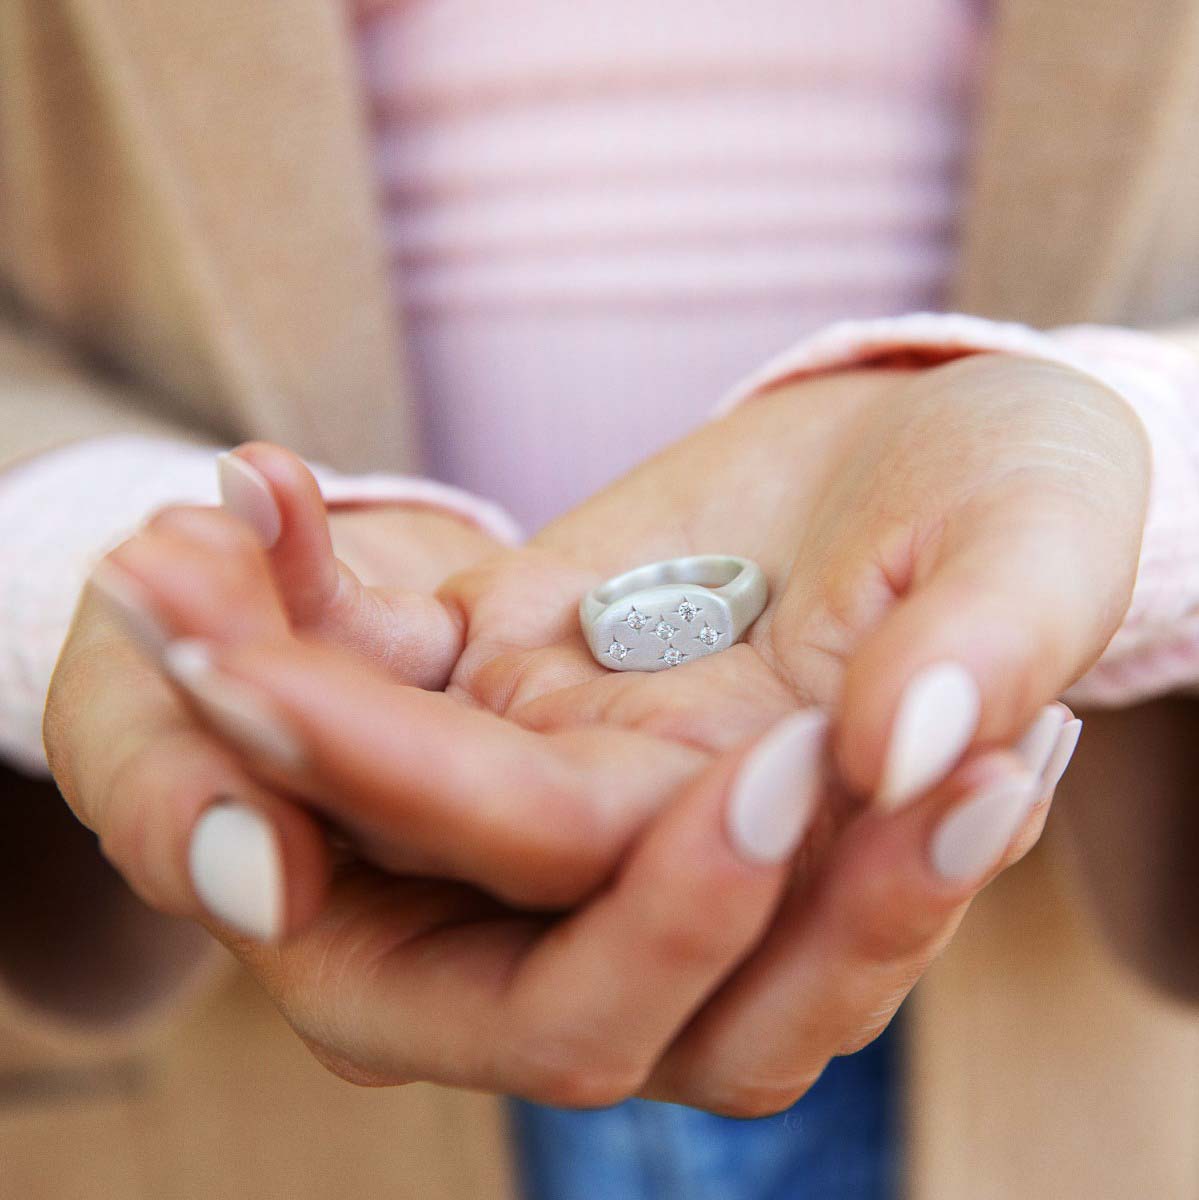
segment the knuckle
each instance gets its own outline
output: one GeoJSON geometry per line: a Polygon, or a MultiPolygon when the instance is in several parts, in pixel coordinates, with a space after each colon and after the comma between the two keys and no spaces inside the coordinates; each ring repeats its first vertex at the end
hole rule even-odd
{"type": "Polygon", "coordinates": [[[878,966],[885,966],[918,953],[929,937],[926,929],[918,928],[912,921],[884,912],[863,913],[856,921],[853,932],[853,939],[856,956],[866,963],[878,966]]]}
{"type": "Polygon", "coordinates": [[[573,1109],[594,1109],[611,1107],[633,1096],[638,1084],[620,1073],[608,1074],[584,1068],[576,1070],[560,1070],[542,1081],[532,1094],[541,1103],[560,1108],[573,1109]]]}
{"type": "Polygon", "coordinates": [[[405,1073],[398,1073],[363,1064],[303,1033],[299,1033],[300,1039],[316,1061],[333,1076],[356,1087],[373,1088],[405,1086],[417,1081],[416,1077],[405,1073]]]}
{"type": "Polygon", "coordinates": [[[876,894],[867,893],[854,898],[843,913],[845,936],[856,960],[867,966],[892,970],[896,965],[912,961],[926,961],[933,946],[947,927],[953,925],[962,907],[960,897],[952,894],[940,895],[927,894],[896,896],[884,884],[876,894]]]}
{"type": "Polygon", "coordinates": [[[736,936],[737,922],[719,920],[710,922],[696,921],[694,911],[683,912],[672,908],[668,911],[657,911],[648,917],[649,925],[645,934],[646,952],[656,964],[673,973],[693,973],[722,965],[741,940],[736,936]]]}
{"type": "Polygon", "coordinates": [[[540,1103],[562,1108],[579,1109],[611,1107],[635,1095],[643,1085],[646,1071],[616,1062],[605,1049],[591,1041],[572,1037],[559,1037],[551,1040],[542,1040],[535,1049],[517,1055],[517,1077],[521,1091],[540,1103]]]}
{"type": "Polygon", "coordinates": [[[777,1084],[773,1083],[735,1081],[726,1083],[701,1100],[700,1107],[717,1115],[736,1119],[751,1120],[778,1115],[791,1107],[803,1096],[815,1079],[798,1083],[777,1084]]]}
{"type": "Polygon", "coordinates": [[[526,690],[526,681],[532,668],[530,660],[535,659],[535,652],[523,650],[510,652],[479,638],[472,640],[469,626],[467,632],[467,646],[456,668],[455,681],[475,701],[482,707],[504,716],[517,707],[513,697],[526,690]]]}

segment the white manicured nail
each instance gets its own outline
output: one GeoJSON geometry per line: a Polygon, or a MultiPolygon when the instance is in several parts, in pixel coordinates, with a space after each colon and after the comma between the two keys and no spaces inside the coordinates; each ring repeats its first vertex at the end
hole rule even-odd
{"type": "Polygon", "coordinates": [[[1077,718],[1066,722],[1062,727],[1039,782],[1039,789],[1042,796],[1049,796],[1057,786],[1069,765],[1079,740],[1083,722],[1077,718]]]}
{"type": "Polygon", "coordinates": [[[1001,857],[1030,811],[1035,795],[1036,779],[1030,775],[1022,774],[1006,780],[960,803],[941,823],[933,835],[930,852],[933,867],[942,878],[957,883],[975,879],[986,873],[1001,857]]]}
{"type": "Polygon", "coordinates": [[[207,643],[192,639],[182,639],[171,643],[164,649],[163,662],[168,675],[185,691],[217,731],[251,755],[267,761],[286,771],[295,771],[303,766],[305,755],[301,743],[250,685],[221,673],[214,667],[211,649],[207,643]]]}
{"type": "Polygon", "coordinates": [[[981,702],[977,684],[963,666],[953,662],[942,662],[925,668],[908,683],[900,702],[891,731],[877,803],[889,811],[900,808],[942,780],[970,744],[978,724],[981,702]]]}
{"type": "Polygon", "coordinates": [[[733,785],[727,811],[727,832],[736,851],[751,862],[767,864],[781,862],[797,848],[811,821],[822,788],[822,765],[828,730],[828,718],[822,713],[811,710],[786,718],[761,740],[744,762],[733,785]]]}
{"type": "Polygon", "coordinates": [[[217,456],[219,489],[223,505],[229,512],[249,525],[254,531],[263,546],[268,549],[275,545],[282,531],[282,517],[277,503],[267,480],[256,468],[232,452],[225,452],[217,456]]]}
{"type": "Polygon", "coordinates": [[[1051,704],[1042,708],[1025,733],[1016,744],[1015,751],[1025,767],[1034,777],[1039,777],[1048,763],[1066,719],[1066,712],[1060,705],[1051,704]]]}
{"type": "Polygon", "coordinates": [[[211,915],[242,933],[263,942],[275,941],[282,935],[284,916],[284,886],[282,862],[276,835],[270,824],[259,812],[247,806],[230,802],[215,805],[203,813],[192,834],[189,850],[189,869],[196,893],[211,915]]]}
{"type": "Polygon", "coordinates": [[[147,656],[157,663],[161,662],[169,637],[166,631],[152,611],[149,596],[145,588],[124,570],[106,559],[97,565],[90,578],[90,583],[131,638],[147,656]]]}

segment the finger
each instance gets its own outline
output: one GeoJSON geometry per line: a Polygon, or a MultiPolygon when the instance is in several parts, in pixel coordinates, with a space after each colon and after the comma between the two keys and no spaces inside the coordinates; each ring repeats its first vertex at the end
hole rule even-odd
{"type": "Polygon", "coordinates": [[[261,550],[250,532],[238,521],[218,509],[180,506],[158,512],[139,533],[120,545],[100,564],[98,574],[112,577],[114,588],[134,588],[147,607],[149,617],[165,631],[209,638],[221,641],[270,640],[287,635],[289,624],[261,550]]]}
{"type": "Polygon", "coordinates": [[[642,820],[705,761],[697,751],[620,731],[580,731],[551,738],[525,731],[489,712],[462,704],[445,695],[399,685],[337,648],[295,640],[256,647],[175,643],[166,651],[168,667],[213,727],[237,744],[262,776],[304,796],[355,836],[374,860],[394,870],[418,870],[470,881],[517,903],[553,906],[574,901],[601,882],[642,820]]]}
{"type": "Polygon", "coordinates": [[[914,982],[949,939],[973,895],[1032,843],[1021,835],[1029,825],[1039,830],[1044,815],[1035,811],[1040,780],[1027,772],[1014,754],[999,752],[976,757],[933,794],[895,815],[869,810],[845,830],[824,872],[810,889],[793,891],[761,947],[668,1052],[650,1093],[660,1098],[690,1097],[689,1102],[733,1115],[758,1116],[785,1109],[807,1090],[832,1056],[858,1049],[883,1029],[914,982]]]}
{"type": "MultiPolygon", "coordinates": [[[[105,853],[140,897],[163,912],[206,920],[262,941],[276,941],[307,925],[321,908],[329,880],[329,853],[323,833],[311,815],[255,782],[230,753],[202,730],[163,681],[108,619],[98,615],[92,623],[98,629],[85,646],[69,646],[67,653],[79,667],[64,666],[69,679],[60,682],[47,718],[62,734],[50,740],[68,747],[67,762],[55,762],[56,775],[74,811],[99,837],[105,853]]],[[[91,611],[120,614],[129,608],[135,586],[108,574],[92,588],[83,604],[91,611]]],[[[155,654],[161,638],[152,637],[146,649],[155,654]]],[[[148,628],[139,614],[139,630],[148,628]]]]}
{"type": "Polygon", "coordinates": [[[728,756],[689,788],[648,832],[610,889],[543,939],[523,966],[506,1007],[509,1026],[519,1032],[507,1045],[512,1083],[519,1083],[531,1060],[549,1076],[535,1083],[535,1097],[557,1104],[608,1104],[637,1092],[674,1034],[758,941],[782,893],[790,860],[811,823],[822,789],[827,723],[823,715],[810,711],[788,717],[752,749],[728,756]]]}
{"type": "Polygon", "coordinates": [[[298,455],[270,444],[252,442],[217,457],[217,471],[222,503],[226,511],[245,522],[268,555],[272,573],[292,619],[303,625],[320,616],[334,599],[340,582],[324,500],[314,476],[298,455]]]}
{"type": "MultiPolygon", "coordinates": [[[[579,911],[546,928],[522,922],[449,930],[433,945],[428,937],[393,950],[377,973],[380,1013],[403,1011],[408,1071],[478,1087],[506,1091],[568,1106],[610,1104],[636,1091],[664,1044],[757,940],[785,885],[788,859],[803,836],[819,796],[827,725],[817,714],[790,717],[753,749],[728,756],[683,790],[637,844],[616,881],[579,911]]],[[[395,1023],[389,1019],[368,1038],[385,1054],[396,1042],[395,1023]]]]}
{"type": "Polygon", "coordinates": [[[253,530],[265,550],[274,582],[293,623],[315,634],[348,647],[382,664],[394,676],[421,686],[443,687],[461,651],[464,627],[456,608],[428,595],[400,590],[365,587],[351,570],[335,557],[325,502],[313,473],[298,456],[278,446],[260,442],[246,444],[217,458],[223,506],[253,530]]]}
{"type": "Polygon", "coordinates": [[[536,549],[525,548],[517,555],[463,572],[446,582],[441,592],[443,600],[468,616],[470,637],[454,672],[453,688],[494,712],[508,713],[549,691],[563,689],[601,677],[605,673],[587,651],[579,628],[578,599],[594,581],[590,573],[536,549]]]}
{"type": "Polygon", "coordinates": [[[1117,628],[1131,593],[1139,528],[1138,514],[1092,511],[1069,498],[1031,491],[994,496],[957,512],[915,582],[853,651],[844,680],[837,760],[846,779],[859,791],[874,793],[885,808],[902,805],[940,781],[970,746],[1011,744],[1039,707],[1062,692],[1094,662],[1117,628]]]}

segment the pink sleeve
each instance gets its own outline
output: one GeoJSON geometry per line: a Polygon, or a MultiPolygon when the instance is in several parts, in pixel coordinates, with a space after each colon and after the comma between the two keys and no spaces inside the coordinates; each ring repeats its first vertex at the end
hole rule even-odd
{"type": "Polygon", "coordinates": [[[931,365],[978,352],[1006,352],[1058,362],[1094,376],[1120,394],[1137,413],[1150,439],[1153,467],[1150,500],[1134,594],[1128,614],[1096,666],[1068,692],[1068,699],[1080,705],[1122,706],[1156,695],[1199,685],[1199,358],[1179,346],[1144,333],[1112,327],[1071,326],[1044,333],[1025,326],[956,314],[914,314],[895,318],[843,322],[826,327],[775,357],[737,386],[719,408],[723,413],[750,397],[787,382],[849,366],[906,364],[931,365]]]}
{"type": "MultiPolygon", "coordinates": [[[[80,591],[96,560],[133,532],[152,511],[172,503],[218,504],[214,450],[174,441],[133,437],[110,437],[77,443],[32,459],[0,475],[0,539],[6,550],[0,557],[0,757],[30,773],[45,774],[46,765],[41,736],[41,721],[48,685],[80,591]]],[[[460,490],[427,479],[381,474],[355,477],[313,467],[329,505],[396,503],[430,506],[457,515],[504,542],[521,540],[516,523],[500,508],[460,490]]]]}

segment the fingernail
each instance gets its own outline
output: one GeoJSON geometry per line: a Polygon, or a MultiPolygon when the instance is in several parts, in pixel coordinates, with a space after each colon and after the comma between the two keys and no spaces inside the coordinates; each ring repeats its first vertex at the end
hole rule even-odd
{"type": "Polygon", "coordinates": [[[785,719],[760,742],[743,762],[733,786],[727,810],[727,832],[737,853],[753,863],[775,864],[787,858],[799,844],[811,821],[822,784],[821,767],[829,723],[824,713],[808,710],[785,719]]]}
{"type": "Polygon", "coordinates": [[[1058,784],[1069,765],[1076,748],[1080,736],[1083,722],[1077,718],[1066,722],[1062,727],[1039,782],[1040,795],[1045,796],[1051,794],[1058,784]]]}
{"type": "Polygon", "coordinates": [[[959,804],[939,825],[931,841],[930,856],[934,870],[945,880],[956,883],[979,878],[1000,859],[1029,812],[1034,798],[1035,778],[1022,773],[979,793],[959,804]]]}
{"type": "Polygon", "coordinates": [[[877,801],[885,809],[893,810],[901,807],[942,780],[968,746],[977,728],[981,705],[978,687],[965,668],[955,662],[943,662],[926,667],[910,681],[904,692],[893,724],[877,801]]]}
{"type": "Polygon", "coordinates": [[[147,656],[156,662],[160,662],[169,640],[167,632],[152,611],[147,591],[137,580],[107,559],[97,565],[90,578],[90,583],[129,636],[147,656]]]}
{"type": "Polygon", "coordinates": [[[1032,776],[1039,777],[1044,770],[1057,743],[1060,731],[1065,723],[1066,715],[1062,707],[1056,704],[1051,704],[1042,708],[1025,733],[1016,744],[1015,753],[1032,776]]]}
{"type": "Polygon", "coordinates": [[[219,489],[223,505],[227,510],[250,526],[264,547],[269,549],[277,543],[282,530],[282,517],[276,500],[267,480],[256,468],[234,453],[228,451],[217,455],[219,489]]]}
{"type": "Polygon", "coordinates": [[[263,942],[277,941],[283,931],[284,889],[282,861],[274,829],[259,812],[247,806],[231,802],[214,805],[204,812],[192,833],[189,849],[189,870],[196,893],[211,915],[242,933],[263,942]]]}
{"type": "Polygon", "coordinates": [[[206,642],[192,639],[182,639],[167,644],[163,656],[165,671],[190,697],[216,730],[249,754],[267,761],[286,771],[295,771],[302,767],[305,757],[301,743],[249,684],[221,673],[214,665],[211,648],[206,642]]]}

